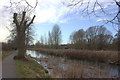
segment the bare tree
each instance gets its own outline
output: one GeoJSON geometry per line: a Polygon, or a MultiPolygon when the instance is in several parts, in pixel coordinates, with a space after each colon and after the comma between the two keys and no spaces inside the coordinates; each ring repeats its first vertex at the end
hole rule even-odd
{"type": "MultiPolygon", "coordinates": [[[[33,39],[34,33],[31,25],[25,32],[26,36],[25,43],[26,46],[32,44],[34,39],[34,37],[33,39]]],[[[6,38],[9,40],[15,41],[16,39],[17,34],[16,25],[15,24],[11,22],[10,28],[7,27],[10,32],[10,35],[6,38]]],[[[16,41],[15,44],[13,45],[16,45],[16,41]]]]}
{"type": "Polygon", "coordinates": [[[81,29],[77,31],[72,33],[70,36],[71,43],[73,44],[73,48],[78,49],[84,49],[97,50],[108,49],[108,47],[107,49],[108,45],[112,44],[113,37],[111,32],[104,27],[102,26],[92,26],[94,27],[90,27],[85,31],[82,29],[81,29]]]}
{"type": "Polygon", "coordinates": [[[43,45],[44,45],[44,41],[45,43],[44,38],[41,34],[40,40],[40,44],[43,45]]]}
{"type": "Polygon", "coordinates": [[[79,49],[84,49],[85,47],[85,33],[83,29],[81,29],[71,34],[70,37],[72,43],[74,48],[79,49]]]}
{"type": "Polygon", "coordinates": [[[106,47],[108,44],[112,44],[113,37],[111,32],[106,29],[105,27],[101,26],[95,26],[88,28],[86,31],[86,37],[87,41],[86,39],[87,43],[89,49],[97,50],[98,49],[98,50],[103,49],[106,49],[106,47]],[[99,49],[97,48],[99,47],[99,49]]]}
{"type": "Polygon", "coordinates": [[[97,39],[96,38],[98,45],[99,46],[97,46],[99,50],[104,49],[106,48],[106,44],[110,44],[110,40],[112,39],[112,35],[110,34],[113,34],[104,27],[105,26],[101,26],[99,27],[98,28],[98,29],[96,37],[97,39]]]}
{"type": "Polygon", "coordinates": [[[61,33],[61,31],[58,25],[57,24],[55,25],[54,26],[51,32],[49,32],[48,37],[49,35],[48,40],[48,42],[50,46],[57,49],[58,48],[60,43],[61,43],[62,39],[61,36],[62,38],[61,33]]]}
{"type": "Polygon", "coordinates": [[[48,44],[51,49],[53,45],[53,38],[51,32],[49,30],[48,35],[48,44]]]}
{"type": "Polygon", "coordinates": [[[13,17],[13,21],[16,25],[17,35],[16,39],[17,37],[17,42],[18,56],[21,58],[26,58],[24,56],[26,52],[25,39],[26,35],[25,31],[26,33],[26,31],[33,22],[35,17],[35,14],[33,17],[31,21],[29,23],[28,20],[24,19],[26,18],[26,13],[24,10],[22,13],[22,17],[20,23],[18,20],[18,13],[14,13],[13,17]]]}
{"type": "Polygon", "coordinates": [[[46,34],[44,36],[44,44],[47,48],[48,42],[48,40],[46,34]]]}
{"type": "Polygon", "coordinates": [[[30,16],[31,14],[35,9],[38,3],[38,0],[35,0],[36,4],[34,6],[29,4],[30,3],[26,0],[20,0],[18,1],[10,0],[10,4],[11,4],[8,8],[12,9],[11,10],[12,15],[13,13],[13,23],[16,25],[12,28],[14,28],[13,30],[15,31],[16,35],[17,46],[18,52],[18,57],[22,59],[26,57],[24,56],[26,52],[26,46],[32,38],[29,34],[31,34],[30,30],[31,28],[30,29],[31,23],[32,25],[35,18],[35,14],[32,18],[30,16]],[[26,3],[27,4],[23,4],[22,6],[22,2],[26,3]]]}
{"type": "Polygon", "coordinates": [[[98,26],[92,26],[94,27],[89,27],[86,31],[86,35],[85,33],[87,45],[88,49],[96,49],[97,47],[96,43],[95,45],[96,41],[96,37],[98,29],[98,26]],[[93,47],[93,45],[94,45],[94,46],[93,47]]]}
{"type": "Polygon", "coordinates": [[[26,31],[26,35],[25,44],[27,46],[33,44],[34,39],[34,35],[33,28],[32,30],[30,26],[26,31]]]}

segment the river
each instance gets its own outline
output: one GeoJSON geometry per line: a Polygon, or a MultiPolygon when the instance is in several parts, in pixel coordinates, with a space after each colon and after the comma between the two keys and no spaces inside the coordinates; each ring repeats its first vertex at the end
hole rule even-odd
{"type": "Polygon", "coordinates": [[[117,77],[119,76],[120,78],[119,67],[117,65],[113,65],[97,62],[82,60],[69,59],[61,57],[54,56],[52,55],[48,55],[41,53],[37,51],[35,51],[27,50],[27,55],[31,55],[29,56],[34,57],[35,62],[36,61],[40,64],[44,66],[44,68],[48,70],[49,74],[55,77],[56,78],[75,78],[73,77],[78,78],[82,77],[89,78],[106,78],[117,77]]]}

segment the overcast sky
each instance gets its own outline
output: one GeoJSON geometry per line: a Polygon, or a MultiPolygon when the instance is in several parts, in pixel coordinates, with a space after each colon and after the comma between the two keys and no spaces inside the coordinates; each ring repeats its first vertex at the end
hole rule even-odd
{"type": "MultiPolygon", "coordinates": [[[[96,15],[91,15],[89,18],[85,12],[83,16],[81,13],[83,12],[81,12],[86,6],[88,0],[84,0],[84,5],[81,7],[77,6],[75,7],[71,7],[65,6],[69,4],[71,0],[38,0],[38,4],[36,8],[34,13],[30,15],[33,16],[35,13],[36,17],[34,23],[33,30],[34,28],[35,36],[35,43],[38,40],[40,40],[40,36],[42,35],[47,36],[49,30],[50,31],[51,31],[54,25],[57,24],[59,25],[62,32],[62,38],[63,42],[61,43],[65,43],[69,42],[69,35],[74,31],[76,31],[80,29],[84,29],[85,30],[91,26],[100,25],[104,23],[104,20],[112,19],[115,15],[117,13],[118,9],[114,1],[112,0],[98,0],[98,1],[102,6],[107,13],[112,15],[106,15],[102,13],[99,6],[97,5],[95,9],[97,15],[99,15],[99,17],[94,16],[96,15]]],[[[10,0],[0,0],[0,41],[6,41],[6,38],[9,34],[9,30],[5,28],[7,27],[5,26],[9,26],[10,21],[12,18],[12,13],[16,12],[15,8],[10,9],[10,0]]],[[[104,26],[113,33],[113,36],[116,32],[116,31],[112,26],[111,24],[108,24],[104,26]]],[[[93,4],[95,0],[91,0],[89,7],[89,11],[92,10],[93,6],[93,4]]],[[[34,6],[35,4],[35,0],[26,0],[28,1],[30,5],[34,6]]],[[[20,4],[25,5],[27,4],[23,2],[20,4]]],[[[17,0],[13,0],[13,2],[19,1],[17,0]]]]}

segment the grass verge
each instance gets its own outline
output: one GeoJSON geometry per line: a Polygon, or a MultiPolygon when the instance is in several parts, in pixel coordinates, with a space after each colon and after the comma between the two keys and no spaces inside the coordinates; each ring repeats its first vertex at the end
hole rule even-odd
{"type": "Polygon", "coordinates": [[[18,77],[21,78],[50,78],[50,76],[45,69],[44,69],[42,65],[38,64],[38,63],[28,56],[26,56],[26,59],[28,60],[16,60],[17,67],[18,73],[18,77]]]}
{"type": "Polygon", "coordinates": [[[2,51],[2,60],[3,60],[8,56],[15,52],[16,51],[2,51]]]}

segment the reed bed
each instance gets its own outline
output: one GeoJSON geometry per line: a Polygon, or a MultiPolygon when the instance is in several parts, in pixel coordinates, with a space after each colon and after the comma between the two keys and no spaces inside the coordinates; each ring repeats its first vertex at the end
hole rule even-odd
{"type": "Polygon", "coordinates": [[[104,62],[108,63],[112,62],[117,61],[118,57],[118,52],[116,51],[97,51],[83,50],[68,49],[50,49],[36,48],[37,49],[33,48],[29,50],[35,50],[41,53],[51,55],[59,56],[67,58],[78,59],[86,60],[93,61],[104,62]]]}
{"type": "Polygon", "coordinates": [[[98,67],[94,67],[89,65],[90,66],[82,64],[73,60],[74,61],[70,61],[68,58],[66,61],[63,60],[59,57],[60,58],[56,57],[50,57],[52,58],[48,57],[50,58],[34,58],[36,61],[41,62],[39,63],[48,69],[49,73],[52,77],[53,78],[107,78],[111,77],[111,78],[115,76],[109,76],[109,72],[106,70],[102,70],[98,67]]]}

